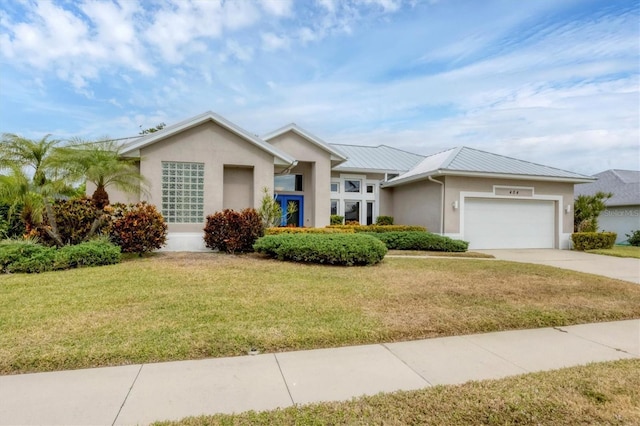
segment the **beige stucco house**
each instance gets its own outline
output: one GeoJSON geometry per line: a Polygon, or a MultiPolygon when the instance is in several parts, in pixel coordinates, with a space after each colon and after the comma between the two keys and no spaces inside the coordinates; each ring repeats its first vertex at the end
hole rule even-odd
{"type": "Polygon", "coordinates": [[[365,224],[372,224],[380,214],[394,216],[396,223],[426,226],[430,231],[470,241],[470,248],[568,248],[573,221],[573,188],[575,183],[592,182],[591,177],[464,147],[452,149],[427,157],[386,146],[364,146],[331,144],[292,123],[261,137],[256,136],[210,111],[134,140],[124,147],[123,155],[139,159],[140,172],[149,180],[149,191],[133,196],[111,192],[111,200],[129,202],[143,199],[159,207],[169,226],[168,250],[204,250],[202,229],[207,215],[226,209],[258,208],[263,195],[262,188],[267,187],[284,207],[292,201],[298,208],[297,213],[287,219],[294,226],[321,227],[328,225],[331,213],[365,224]]]}

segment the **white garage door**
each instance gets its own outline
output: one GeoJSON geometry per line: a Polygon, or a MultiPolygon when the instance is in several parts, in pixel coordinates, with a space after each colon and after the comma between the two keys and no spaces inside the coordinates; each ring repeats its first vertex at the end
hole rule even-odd
{"type": "Polygon", "coordinates": [[[469,241],[469,249],[532,248],[554,248],[555,218],[553,201],[500,199],[466,198],[464,206],[464,240],[469,241]]]}

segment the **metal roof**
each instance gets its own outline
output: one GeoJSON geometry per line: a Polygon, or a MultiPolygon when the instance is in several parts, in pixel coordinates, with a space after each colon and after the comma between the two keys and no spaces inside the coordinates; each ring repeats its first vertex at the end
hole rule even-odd
{"type": "Polygon", "coordinates": [[[574,182],[587,182],[595,179],[591,177],[568,171],[483,151],[467,147],[457,147],[427,157],[420,163],[406,173],[390,181],[386,186],[394,186],[404,183],[428,178],[428,176],[451,175],[476,176],[480,177],[489,176],[506,178],[535,179],[574,182]]]}
{"type": "Polygon", "coordinates": [[[594,175],[598,180],[591,183],[576,185],[574,191],[574,195],[593,195],[599,191],[612,193],[614,195],[604,203],[608,206],[617,206],[640,205],[640,171],[634,170],[624,170],[610,169],[594,175]]]}
{"type": "Polygon", "coordinates": [[[347,161],[336,167],[332,170],[341,171],[397,172],[399,173],[409,170],[425,158],[422,155],[411,153],[384,145],[376,146],[365,146],[351,145],[329,144],[338,149],[348,157],[347,161]]]}
{"type": "Polygon", "coordinates": [[[139,156],[139,150],[154,143],[183,131],[197,126],[209,121],[213,122],[253,144],[274,156],[274,164],[289,166],[296,164],[296,160],[288,154],[265,141],[257,136],[252,134],[217,114],[209,111],[201,114],[165,128],[156,132],[143,136],[131,142],[124,145],[122,153],[125,156],[139,156]]]}

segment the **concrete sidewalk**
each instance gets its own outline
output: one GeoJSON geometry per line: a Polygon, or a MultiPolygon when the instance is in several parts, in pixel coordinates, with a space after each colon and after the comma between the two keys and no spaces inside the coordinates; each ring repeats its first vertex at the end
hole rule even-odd
{"type": "Polygon", "coordinates": [[[621,258],[569,250],[543,249],[503,249],[485,250],[474,250],[474,251],[493,255],[495,259],[527,263],[541,264],[581,272],[599,275],[640,284],[640,259],[630,258],[621,258]]]}
{"type": "Polygon", "coordinates": [[[422,388],[439,384],[455,384],[473,380],[489,379],[596,362],[640,357],[640,320],[623,321],[563,327],[501,332],[396,343],[223,358],[8,376],[0,376],[0,425],[32,424],[97,425],[146,424],[159,420],[175,420],[194,415],[264,410],[322,401],[346,400],[356,396],[422,388]]]}

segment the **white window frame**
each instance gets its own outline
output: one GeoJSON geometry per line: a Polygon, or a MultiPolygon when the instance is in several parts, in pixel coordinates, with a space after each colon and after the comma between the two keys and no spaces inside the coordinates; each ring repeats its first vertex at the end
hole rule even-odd
{"type": "Polygon", "coordinates": [[[360,209],[359,216],[361,224],[366,224],[367,210],[367,202],[373,202],[373,224],[376,221],[379,214],[379,202],[380,180],[374,179],[368,179],[366,175],[354,174],[340,174],[339,178],[332,178],[330,183],[338,183],[338,188],[344,188],[345,181],[350,180],[361,180],[360,192],[331,192],[331,200],[338,200],[338,215],[345,216],[346,208],[345,203],[349,201],[356,201],[360,202],[360,209]],[[373,193],[367,193],[366,189],[369,184],[373,186],[373,193]]]}

